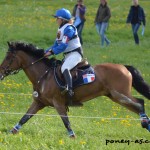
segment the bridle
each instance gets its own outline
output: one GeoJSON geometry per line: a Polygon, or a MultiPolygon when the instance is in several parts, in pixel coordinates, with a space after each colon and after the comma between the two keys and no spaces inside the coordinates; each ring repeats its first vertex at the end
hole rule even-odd
{"type": "Polygon", "coordinates": [[[1,69],[2,67],[3,73],[3,78],[2,78],[3,80],[6,76],[11,75],[13,75],[19,73],[20,70],[27,68],[33,65],[38,62],[44,58],[44,56],[37,60],[26,66],[25,67],[14,70],[13,71],[10,67],[13,62],[16,58],[16,52],[14,51],[9,51],[6,53],[12,53],[12,56],[7,66],[6,67],[0,66],[1,69]]]}
{"type": "Polygon", "coordinates": [[[12,53],[13,54],[10,60],[9,61],[8,65],[4,67],[2,66],[0,66],[1,69],[2,67],[3,73],[3,78],[9,75],[17,74],[21,69],[22,68],[20,68],[16,70],[12,70],[10,67],[16,57],[16,52],[13,52],[9,51],[6,53],[12,53]]]}

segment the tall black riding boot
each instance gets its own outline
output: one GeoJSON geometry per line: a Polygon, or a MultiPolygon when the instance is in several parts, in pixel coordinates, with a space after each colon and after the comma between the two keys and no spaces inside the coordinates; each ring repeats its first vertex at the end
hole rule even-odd
{"type": "Polygon", "coordinates": [[[69,70],[67,69],[65,69],[65,71],[63,73],[64,78],[67,85],[67,95],[69,100],[69,104],[72,105],[72,97],[74,94],[73,90],[72,89],[72,77],[69,70]]]}

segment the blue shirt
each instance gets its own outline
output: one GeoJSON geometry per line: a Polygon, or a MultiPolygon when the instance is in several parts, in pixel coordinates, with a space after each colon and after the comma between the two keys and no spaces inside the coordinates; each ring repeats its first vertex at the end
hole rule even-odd
{"type": "MultiPolygon", "coordinates": [[[[47,53],[51,48],[52,50],[52,52],[56,55],[62,52],[67,48],[68,44],[68,42],[64,43],[65,42],[60,42],[59,45],[57,41],[55,41],[53,45],[46,50],[47,53]]],[[[76,30],[75,29],[73,26],[70,25],[68,26],[64,29],[64,36],[65,36],[69,39],[67,40],[72,40],[70,39],[74,38],[76,30]]]]}

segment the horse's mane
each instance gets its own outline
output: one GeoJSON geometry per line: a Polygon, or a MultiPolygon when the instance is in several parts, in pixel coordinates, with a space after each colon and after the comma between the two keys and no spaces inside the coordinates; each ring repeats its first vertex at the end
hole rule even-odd
{"type": "MultiPolygon", "coordinates": [[[[37,59],[37,60],[43,57],[44,55],[44,49],[41,49],[30,43],[26,43],[18,41],[16,42],[8,42],[9,50],[10,51],[23,51],[28,54],[31,55],[37,59]]],[[[56,59],[54,58],[49,59],[47,58],[43,58],[44,63],[50,67],[52,67],[54,63],[55,60],[56,62],[56,59]]]]}

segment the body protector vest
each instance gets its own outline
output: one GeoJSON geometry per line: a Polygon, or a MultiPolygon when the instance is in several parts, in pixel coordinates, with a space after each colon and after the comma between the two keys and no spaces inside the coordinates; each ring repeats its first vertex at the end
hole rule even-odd
{"type": "Polygon", "coordinates": [[[58,29],[57,36],[56,40],[58,44],[61,43],[64,37],[64,31],[67,26],[72,26],[75,30],[75,34],[73,38],[68,41],[68,45],[66,49],[65,48],[64,53],[69,52],[82,46],[81,45],[78,35],[77,30],[72,24],[66,23],[68,24],[66,24],[60,28],[58,29]]]}

